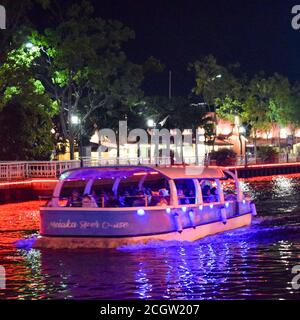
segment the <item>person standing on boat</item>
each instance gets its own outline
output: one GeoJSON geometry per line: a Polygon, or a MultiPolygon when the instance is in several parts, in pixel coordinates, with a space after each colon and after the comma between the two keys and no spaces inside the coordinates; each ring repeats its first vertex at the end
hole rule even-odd
{"type": "Polygon", "coordinates": [[[69,207],[82,207],[82,200],[80,196],[80,194],[78,190],[73,190],[72,194],[68,201],[66,206],[69,207]]]}

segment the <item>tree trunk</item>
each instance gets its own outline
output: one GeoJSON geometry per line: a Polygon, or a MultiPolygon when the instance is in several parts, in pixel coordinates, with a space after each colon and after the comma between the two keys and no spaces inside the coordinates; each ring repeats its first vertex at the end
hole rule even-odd
{"type": "Polygon", "coordinates": [[[200,164],[199,158],[198,141],[199,138],[197,133],[196,132],[195,145],[195,164],[198,165],[200,164]]]}
{"type": "Polygon", "coordinates": [[[117,131],[116,140],[116,148],[117,154],[116,165],[119,165],[120,163],[120,135],[119,131],[117,131]]]}
{"type": "Polygon", "coordinates": [[[75,143],[73,138],[69,138],[70,152],[70,160],[74,160],[75,158],[75,143]]]}
{"type": "Polygon", "coordinates": [[[254,133],[254,151],[255,163],[257,163],[257,139],[256,130],[254,133]]]}

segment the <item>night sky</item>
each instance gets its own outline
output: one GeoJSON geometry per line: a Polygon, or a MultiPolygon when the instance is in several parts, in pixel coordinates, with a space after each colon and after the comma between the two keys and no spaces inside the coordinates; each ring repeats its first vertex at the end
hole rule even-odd
{"type": "Polygon", "coordinates": [[[94,2],[97,7],[97,13],[105,18],[111,18],[120,20],[136,31],[136,40],[127,47],[127,52],[130,58],[141,63],[146,57],[152,55],[160,59],[166,66],[166,72],[162,75],[150,79],[147,83],[147,90],[151,93],[168,94],[168,70],[171,69],[173,73],[173,87],[175,95],[188,94],[193,84],[193,76],[186,71],[188,63],[194,61],[202,55],[213,54],[221,64],[240,62],[242,71],[251,75],[263,70],[269,73],[279,72],[289,77],[292,81],[300,80],[300,31],[294,31],[291,26],[291,9],[295,4],[300,4],[300,0],[195,0],[103,0],[94,2]]]}
{"type": "Polygon", "coordinates": [[[150,76],[144,86],[147,94],[153,94],[168,95],[168,71],[172,69],[173,77],[173,95],[185,95],[189,94],[194,84],[193,74],[187,71],[187,64],[194,61],[203,55],[212,54],[216,57],[219,63],[226,65],[237,62],[241,63],[241,71],[250,75],[250,76],[263,70],[268,74],[278,72],[288,77],[293,81],[300,80],[300,31],[293,30],[291,26],[292,15],[291,10],[294,5],[300,4],[300,0],[139,0],[93,0],[98,15],[104,18],[116,19],[121,21],[136,32],[136,39],[128,44],[125,49],[130,59],[140,64],[150,56],[158,58],[166,67],[164,74],[150,76]]]}

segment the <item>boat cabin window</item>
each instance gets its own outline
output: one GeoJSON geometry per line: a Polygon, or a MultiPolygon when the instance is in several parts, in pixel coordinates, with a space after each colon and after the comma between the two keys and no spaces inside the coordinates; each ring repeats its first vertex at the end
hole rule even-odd
{"type": "Polygon", "coordinates": [[[220,198],[218,193],[218,189],[216,181],[213,179],[211,180],[201,180],[199,181],[202,192],[203,202],[206,203],[215,203],[220,202],[220,198]]]}
{"type": "Polygon", "coordinates": [[[70,206],[70,202],[72,199],[73,203],[73,206],[80,207],[81,205],[81,198],[84,192],[85,186],[87,181],[85,180],[65,180],[63,184],[60,194],[60,197],[59,202],[61,206],[70,206]]]}
{"type": "Polygon", "coordinates": [[[237,199],[237,192],[236,187],[234,181],[230,179],[229,181],[229,179],[227,180],[222,181],[222,186],[224,194],[224,197],[225,201],[236,201],[237,199]]]}
{"type": "Polygon", "coordinates": [[[183,179],[179,180],[175,180],[176,190],[177,188],[178,203],[181,205],[191,204],[195,204],[196,202],[196,192],[194,182],[192,179],[183,179]]]}
{"type": "Polygon", "coordinates": [[[116,180],[117,179],[109,178],[103,179],[97,178],[99,179],[95,179],[90,191],[91,195],[96,202],[98,207],[102,208],[107,207],[119,207],[119,202],[115,192],[114,192],[113,188],[115,184],[116,180]]]}
{"type": "Polygon", "coordinates": [[[70,207],[115,208],[160,206],[166,206],[170,204],[170,192],[168,180],[161,175],[156,173],[148,174],[138,173],[129,177],[111,178],[97,178],[92,179],[68,181],[64,182],[61,193],[60,198],[66,199],[64,204],[60,203],[60,205],[70,207]]]}
{"type": "Polygon", "coordinates": [[[170,204],[170,189],[168,180],[163,177],[164,176],[158,175],[154,176],[148,175],[145,180],[142,187],[143,192],[148,196],[148,205],[153,207],[154,206],[166,206],[170,204]]]}

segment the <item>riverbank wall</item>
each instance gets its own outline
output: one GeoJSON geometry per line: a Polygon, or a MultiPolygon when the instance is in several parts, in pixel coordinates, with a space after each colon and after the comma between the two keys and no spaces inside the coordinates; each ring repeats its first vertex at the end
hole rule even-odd
{"type": "Polygon", "coordinates": [[[57,182],[57,179],[33,179],[35,180],[29,179],[31,180],[27,180],[8,182],[0,182],[0,204],[13,203],[27,201],[37,200],[46,198],[51,197],[55,186],[57,182]]]}
{"type": "MultiPolygon", "coordinates": [[[[50,198],[58,179],[28,179],[28,180],[5,182],[0,182],[0,204],[12,203],[36,200],[50,198]]],[[[299,163],[283,164],[271,164],[244,166],[224,167],[224,170],[229,170],[233,172],[237,172],[239,178],[243,178],[245,179],[250,178],[294,174],[300,173],[300,161],[299,163]]]]}
{"type": "Polygon", "coordinates": [[[299,163],[279,164],[264,164],[260,165],[242,166],[227,167],[226,169],[231,171],[233,172],[237,172],[239,178],[253,178],[257,177],[270,176],[283,175],[300,173],[300,161],[299,163]]]}

